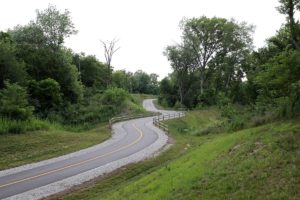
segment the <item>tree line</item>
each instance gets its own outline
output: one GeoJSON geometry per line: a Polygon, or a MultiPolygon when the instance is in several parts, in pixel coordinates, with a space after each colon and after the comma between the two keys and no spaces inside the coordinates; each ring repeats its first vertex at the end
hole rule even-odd
{"type": "Polygon", "coordinates": [[[267,39],[265,46],[256,50],[253,47],[253,27],[244,22],[240,23],[233,19],[230,20],[216,17],[210,18],[204,16],[197,18],[186,18],[181,21],[180,26],[182,33],[182,39],[180,43],[168,46],[164,53],[170,62],[173,72],[167,77],[160,82],[160,94],[159,99],[160,103],[167,106],[171,106],[191,108],[215,105],[244,105],[249,107],[249,110],[264,113],[272,111],[284,116],[291,116],[298,115],[300,110],[300,22],[295,17],[296,13],[300,11],[300,0],[279,0],[280,5],[277,9],[280,13],[285,15],[287,20],[272,38],[267,39]]]}
{"type": "Polygon", "coordinates": [[[19,25],[5,32],[0,31],[0,116],[6,118],[16,120],[27,120],[34,116],[61,122],[66,123],[79,123],[89,121],[101,121],[105,120],[120,110],[129,92],[132,93],[139,93],[158,94],[158,76],[155,74],[148,74],[140,70],[133,73],[122,70],[114,71],[110,63],[104,63],[100,61],[93,55],[86,55],[82,53],[76,53],[64,46],[65,39],[73,34],[77,33],[68,10],[60,11],[53,5],[49,5],[45,10],[38,11],[35,19],[23,26],[19,25]],[[118,100],[117,102],[110,99],[113,97],[118,100]]]}

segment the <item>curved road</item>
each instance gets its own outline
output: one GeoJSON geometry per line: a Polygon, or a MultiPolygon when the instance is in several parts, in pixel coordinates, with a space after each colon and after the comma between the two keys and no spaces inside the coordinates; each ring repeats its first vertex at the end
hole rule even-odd
{"type": "MultiPolygon", "coordinates": [[[[52,159],[7,170],[0,171],[0,199],[39,199],[62,191],[106,173],[110,172],[129,163],[136,162],[151,156],[165,145],[167,141],[167,136],[159,129],[152,125],[152,116],[146,118],[136,119],[118,123],[113,125],[113,137],[109,140],[103,143],[87,149],[67,155],[52,159]]],[[[171,111],[157,110],[153,104],[153,100],[144,100],[143,104],[144,108],[150,111],[160,112],[164,114],[174,113],[176,111],[171,111]]]]}

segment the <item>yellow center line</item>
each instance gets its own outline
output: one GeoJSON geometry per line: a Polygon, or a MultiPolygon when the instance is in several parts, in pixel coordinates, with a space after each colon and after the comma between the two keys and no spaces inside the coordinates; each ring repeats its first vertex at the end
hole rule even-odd
{"type": "Polygon", "coordinates": [[[101,158],[107,156],[125,149],[130,147],[134,145],[139,142],[142,138],[143,136],[143,132],[138,128],[137,128],[135,124],[132,124],[134,128],[138,131],[140,135],[139,135],[138,139],[137,139],[133,142],[120,148],[102,155],[96,156],[92,158],[76,163],[72,164],[59,168],[43,173],[33,176],[18,180],[11,182],[6,184],[0,185],[0,188],[6,187],[12,185],[30,180],[47,175],[57,172],[73,167],[79,166],[85,164],[85,163],[93,161],[99,158],[101,158]]]}

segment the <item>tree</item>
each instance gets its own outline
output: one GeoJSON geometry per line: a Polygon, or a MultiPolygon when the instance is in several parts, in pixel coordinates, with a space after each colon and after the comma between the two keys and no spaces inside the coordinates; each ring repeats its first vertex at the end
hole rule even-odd
{"type": "Polygon", "coordinates": [[[37,10],[37,13],[36,24],[42,31],[46,39],[46,41],[47,45],[51,47],[53,50],[57,50],[63,43],[65,38],[68,37],[73,34],[77,33],[73,24],[70,15],[70,11],[66,10],[62,13],[53,5],[49,5],[48,8],[42,11],[37,10]]]}
{"type": "Polygon", "coordinates": [[[105,64],[104,64],[97,60],[98,59],[94,56],[81,56],[81,58],[79,58],[80,66],[80,70],[81,80],[83,84],[87,87],[94,87],[100,89],[105,89],[106,87],[106,81],[108,78],[108,76],[105,64]]]}
{"type": "Polygon", "coordinates": [[[183,31],[183,47],[189,48],[192,53],[192,56],[195,61],[195,67],[199,70],[200,74],[200,95],[203,95],[204,91],[204,84],[206,78],[207,68],[216,58],[220,59],[235,52],[239,49],[245,49],[250,48],[252,43],[252,39],[250,33],[253,27],[249,26],[244,23],[238,24],[233,20],[229,21],[223,18],[208,18],[204,16],[199,18],[186,19],[181,22],[181,27],[183,31]]]}
{"type": "Polygon", "coordinates": [[[158,94],[159,90],[158,76],[159,77],[160,76],[154,73],[152,73],[148,76],[150,77],[150,81],[149,92],[151,94],[158,94]]]}
{"type": "Polygon", "coordinates": [[[145,72],[141,70],[139,70],[135,72],[133,76],[134,80],[134,84],[133,88],[134,92],[147,94],[148,92],[149,94],[149,88],[151,80],[149,75],[145,72]]]}
{"type": "Polygon", "coordinates": [[[13,83],[19,83],[24,84],[26,77],[27,79],[27,74],[25,68],[25,63],[17,59],[16,54],[16,49],[14,44],[9,34],[8,33],[0,32],[0,89],[5,87],[4,86],[4,82],[5,80],[9,80],[13,83]]]}
{"type": "Polygon", "coordinates": [[[189,75],[194,69],[195,63],[190,50],[191,49],[178,45],[174,46],[168,46],[166,49],[165,54],[170,62],[176,76],[178,82],[180,99],[180,103],[183,104],[184,100],[186,94],[188,89],[189,75]]]}
{"type": "Polygon", "coordinates": [[[104,54],[106,62],[107,70],[109,77],[108,75],[107,84],[107,88],[112,82],[112,78],[111,76],[112,72],[112,68],[111,64],[112,58],[115,52],[121,48],[115,46],[118,41],[119,40],[114,39],[108,42],[101,41],[102,44],[104,48],[104,54]]]}
{"type": "Polygon", "coordinates": [[[300,51],[300,36],[299,21],[295,21],[295,20],[294,16],[297,9],[300,10],[300,0],[279,0],[279,1],[281,5],[277,8],[280,13],[283,14],[287,15],[287,19],[289,28],[290,30],[290,39],[293,46],[300,51]]]}
{"type": "Polygon", "coordinates": [[[5,83],[5,88],[1,90],[0,91],[0,115],[11,119],[20,120],[26,120],[32,117],[33,107],[29,105],[28,100],[28,96],[25,88],[22,87],[17,84],[11,84],[8,82],[5,83]]]}
{"type": "Polygon", "coordinates": [[[167,77],[163,79],[162,79],[160,83],[160,94],[158,100],[160,104],[167,107],[171,107],[175,105],[177,99],[176,88],[175,90],[174,85],[171,80],[167,77]]]}
{"type": "Polygon", "coordinates": [[[76,66],[72,64],[73,55],[72,51],[63,47],[62,44],[65,37],[67,37],[74,32],[72,22],[71,24],[69,14],[66,10],[65,13],[61,13],[53,6],[49,6],[49,8],[42,12],[38,12],[36,23],[31,21],[28,25],[22,26],[18,26],[11,30],[12,39],[16,44],[16,56],[20,59],[24,60],[26,64],[26,67],[31,79],[37,80],[37,81],[49,78],[56,80],[60,84],[64,99],[73,103],[77,102],[81,99],[83,90],[81,82],[79,80],[79,74],[76,66]]]}
{"type": "Polygon", "coordinates": [[[175,86],[178,90],[179,98],[180,103],[188,107],[192,107],[200,103],[208,105],[216,104],[218,93],[223,93],[234,101],[245,101],[238,96],[238,92],[245,86],[241,86],[245,73],[249,67],[249,63],[250,53],[252,49],[252,39],[251,34],[254,28],[244,23],[239,23],[234,20],[229,20],[221,18],[213,18],[202,17],[181,20],[181,28],[183,31],[182,37],[183,43],[167,47],[165,54],[170,62],[173,70],[174,71],[170,77],[175,86]]]}
{"type": "Polygon", "coordinates": [[[295,99],[299,99],[299,92],[295,92],[295,88],[299,89],[300,65],[300,61],[299,59],[300,55],[299,51],[289,49],[284,51],[271,59],[260,68],[262,68],[255,78],[256,83],[260,86],[258,102],[261,103],[270,104],[268,105],[276,106],[285,98],[289,100],[294,100],[289,104],[296,104],[295,99]]]}
{"type": "Polygon", "coordinates": [[[183,39],[184,47],[190,48],[193,53],[196,62],[196,66],[200,72],[200,94],[202,95],[204,92],[205,70],[208,64],[213,57],[222,50],[222,42],[224,31],[224,25],[228,22],[224,19],[218,18],[214,18],[210,19],[204,16],[200,18],[185,19],[181,23],[183,31],[183,39]]]}
{"type": "Polygon", "coordinates": [[[112,75],[112,83],[113,87],[122,88],[130,92],[132,92],[133,88],[133,74],[131,72],[127,72],[124,70],[116,70],[112,75]]]}

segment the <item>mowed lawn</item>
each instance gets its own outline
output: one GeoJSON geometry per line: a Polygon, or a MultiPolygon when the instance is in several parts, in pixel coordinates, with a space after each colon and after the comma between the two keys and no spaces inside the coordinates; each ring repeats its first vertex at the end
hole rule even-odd
{"type": "Polygon", "coordinates": [[[74,132],[70,131],[66,131],[52,127],[48,130],[42,130],[19,134],[8,134],[0,135],[0,153],[1,157],[0,162],[0,170],[14,167],[42,160],[51,158],[69,153],[85,148],[98,144],[105,140],[109,138],[111,134],[106,122],[98,125],[93,129],[86,131],[74,132]]]}
{"type": "Polygon", "coordinates": [[[300,199],[299,189],[300,177],[300,157],[299,153],[300,143],[300,120],[278,122],[234,132],[215,134],[211,133],[204,135],[207,129],[220,125],[221,120],[217,112],[210,110],[208,111],[197,111],[189,113],[186,118],[169,121],[172,137],[177,141],[170,150],[155,158],[131,165],[113,174],[65,196],[61,199],[141,199],[145,200],[176,199],[300,199]]]}

